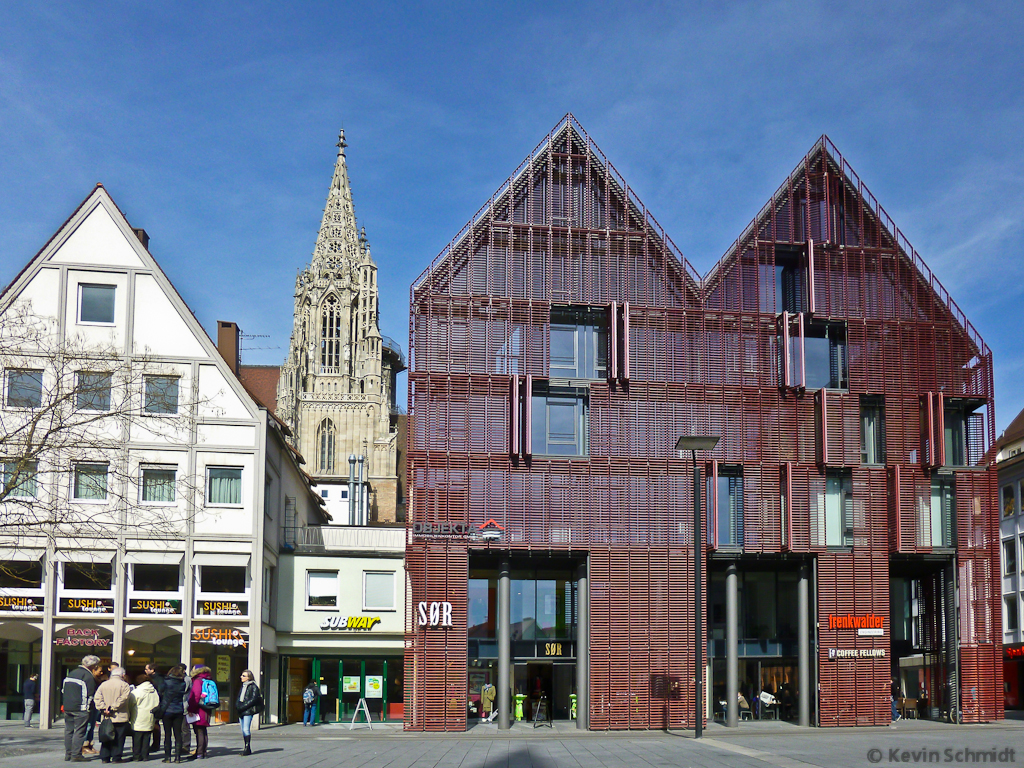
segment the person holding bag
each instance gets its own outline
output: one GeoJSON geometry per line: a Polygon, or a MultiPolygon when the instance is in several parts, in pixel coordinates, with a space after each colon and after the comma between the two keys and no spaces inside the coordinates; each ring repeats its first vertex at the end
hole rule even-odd
{"type": "Polygon", "coordinates": [[[208,738],[207,730],[211,720],[210,714],[219,707],[219,696],[216,685],[212,677],[212,671],[208,666],[193,666],[191,677],[192,682],[188,700],[186,719],[192,724],[196,737],[196,759],[203,759],[207,758],[208,738]]]}
{"type": "Polygon", "coordinates": [[[94,698],[95,705],[102,718],[99,729],[98,737],[101,741],[100,758],[102,763],[122,762],[124,744],[129,728],[129,699],[131,690],[124,678],[126,673],[123,668],[116,666],[110,669],[110,677],[97,688],[94,698]]]}
{"type": "Polygon", "coordinates": [[[241,674],[242,687],[238,697],[237,708],[244,744],[242,755],[252,755],[250,742],[251,736],[251,725],[253,718],[261,712],[264,706],[261,691],[255,682],[253,673],[249,670],[245,670],[241,674]]]}

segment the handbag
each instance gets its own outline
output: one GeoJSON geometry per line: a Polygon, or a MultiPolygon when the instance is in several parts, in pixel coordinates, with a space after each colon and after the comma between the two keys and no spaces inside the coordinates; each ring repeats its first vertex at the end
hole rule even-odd
{"type": "Polygon", "coordinates": [[[162,700],[156,706],[152,708],[150,712],[154,717],[159,719],[163,718],[165,713],[164,706],[162,700]]]}
{"type": "Polygon", "coordinates": [[[97,737],[101,743],[106,744],[114,742],[116,738],[116,734],[113,722],[108,718],[103,718],[100,723],[98,730],[97,737]]]}

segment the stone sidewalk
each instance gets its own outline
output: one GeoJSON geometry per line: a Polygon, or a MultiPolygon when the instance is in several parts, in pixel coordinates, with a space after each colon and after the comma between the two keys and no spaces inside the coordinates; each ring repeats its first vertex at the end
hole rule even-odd
{"type": "MultiPolygon", "coordinates": [[[[1009,720],[999,723],[963,726],[926,722],[903,722],[881,728],[801,729],[786,723],[748,723],[735,730],[711,723],[700,741],[692,738],[692,732],[580,732],[571,724],[558,724],[552,729],[517,724],[512,731],[499,733],[496,728],[477,726],[462,734],[410,734],[395,726],[350,730],[344,725],[326,725],[307,730],[297,725],[268,727],[253,735],[254,755],[240,759],[241,740],[237,726],[211,727],[209,759],[198,764],[210,768],[236,766],[251,768],[434,768],[654,768],[700,768],[718,766],[745,768],[804,768],[809,765],[827,768],[933,762],[949,765],[975,765],[980,762],[1010,765],[1024,764],[1024,720],[1009,720]]],[[[63,730],[42,732],[13,721],[0,724],[0,768],[39,768],[63,765],[63,730]]]]}

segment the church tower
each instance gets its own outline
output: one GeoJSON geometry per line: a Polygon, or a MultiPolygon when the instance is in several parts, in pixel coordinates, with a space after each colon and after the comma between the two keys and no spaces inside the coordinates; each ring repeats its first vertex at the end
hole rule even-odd
{"type": "Polygon", "coordinates": [[[399,436],[404,420],[395,407],[396,375],[406,367],[401,347],[379,332],[377,271],[364,230],[358,231],[346,163],[344,129],[339,135],[337,159],[320,229],[310,265],[298,274],[295,289],[294,325],[287,358],[281,369],[277,395],[277,415],[292,429],[294,447],[302,454],[336,524],[393,522],[404,517],[398,466],[404,449],[399,436]]]}

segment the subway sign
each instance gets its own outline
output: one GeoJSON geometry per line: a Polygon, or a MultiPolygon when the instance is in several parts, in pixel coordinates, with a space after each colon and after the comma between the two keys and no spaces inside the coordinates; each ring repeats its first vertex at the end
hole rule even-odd
{"type": "Polygon", "coordinates": [[[368,631],[381,622],[381,617],[377,616],[360,616],[346,617],[338,615],[324,618],[320,625],[320,630],[361,630],[368,631]]]}

